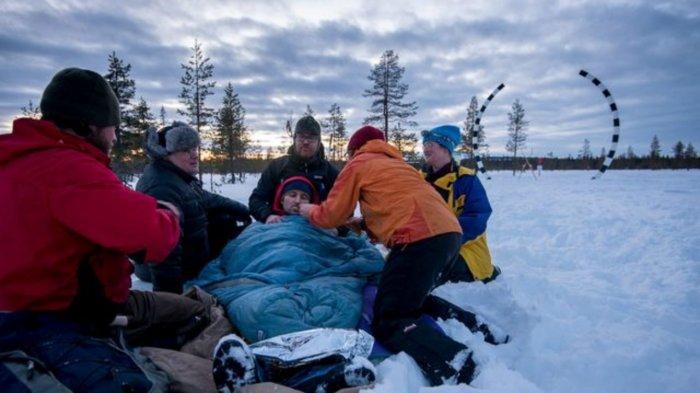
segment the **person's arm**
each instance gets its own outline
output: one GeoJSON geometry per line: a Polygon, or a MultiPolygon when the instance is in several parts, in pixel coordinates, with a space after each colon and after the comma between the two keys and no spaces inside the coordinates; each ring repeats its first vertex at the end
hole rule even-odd
{"type": "Polygon", "coordinates": [[[492,209],[484,188],[477,176],[472,176],[463,191],[466,196],[465,204],[463,210],[458,219],[463,232],[462,239],[463,243],[474,239],[486,231],[487,223],[492,211],[492,209]]]}
{"type": "Polygon", "coordinates": [[[263,172],[256,187],[253,191],[249,199],[249,204],[250,214],[258,221],[265,223],[268,217],[273,214],[271,205],[274,195],[276,185],[279,179],[275,179],[277,177],[273,167],[275,163],[274,160],[263,172]]]}
{"type": "Polygon", "coordinates": [[[126,254],[145,252],[146,261],[163,261],[180,239],[180,227],[178,217],[168,209],[159,209],[155,198],[136,192],[124,186],[114,174],[100,164],[88,162],[77,162],[76,177],[71,184],[54,188],[49,199],[49,207],[52,215],[57,221],[94,243],[108,249],[126,254]]]}
{"type": "MultiPolygon", "coordinates": [[[[330,193],[336,181],[339,174],[339,173],[338,169],[329,162],[328,163],[328,168],[327,175],[325,183],[326,191],[328,193],[330,193]]],[[[322,195],[320,200],[325,200],[322,195]]]]}
{"type": "Polygon", "coordinates": [[[241,203],[225,197],[204,190],[204,205],[208,215],[224,213],[230,215],[235,219],[243,222],[247,225],[251,223],[250,212],[247,206],[241,203]]]}
{"type": "Polygon", "coordinates": [[[360,167],[365,163],[356,161],[350,161],[343,169],[338,176],[332,189],[326,200],[319,205],[314,205],[307,209],[305,216],[307,216],[312,224],[322,228],[333,228],[345,224],[354,211],[359,198],[361,185],[359,173],[360,167]]]}
{"type": "MultiPolygon", "coordinates": [[[[181,195],[175,187],[162,184],[148,189],[147,193],[156,198],[161,203],[163,202],[171,204],[181,212],[180,217],[180,225],[183,229],[177,244],[163,262],[158,264],[149,264],[149,268],[154,291],[177,293],[182,293],[184,281],[183,274],[183,259],[184,223],[185,219],[183,209],[184,204],[181,195]]],[[[150,262],[148,259],[144,262],[150,262]]]]}

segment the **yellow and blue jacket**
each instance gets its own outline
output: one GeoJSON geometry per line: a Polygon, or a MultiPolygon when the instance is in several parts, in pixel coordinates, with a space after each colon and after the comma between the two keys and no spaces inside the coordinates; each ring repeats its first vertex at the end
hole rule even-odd
{"type": "Polygon", "coordinates": [[[494,272],[491,256],[487,242],[486,232],[487,222],[492,212],[492,209],[484,188],[474,170],[460,166],[454,161],[434,173],[430,167],[425,167],[420,171],[424,178],[434,187],[447,203],[450,208],[457,217],[462,230],[462,245],[460,249],[460,254],[467,265],[475,280],[482,280],[490,278],[494,272]]]}

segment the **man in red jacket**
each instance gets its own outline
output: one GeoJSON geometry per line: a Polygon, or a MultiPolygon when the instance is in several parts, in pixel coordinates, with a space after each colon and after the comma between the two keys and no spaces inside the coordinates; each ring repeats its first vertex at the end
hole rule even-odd
{"type": "MultiPolygon", "coordinates": [[[[24,362],[51,383],[61,384],[73,391],[148,391],[157,386],[134,361],[133,355],[110,340],[109,325],[117,313],[121,313],[129,295],[132,267],[127,258],[128,254],[142,254],[148,262],[159,262],[167,256],[179,240],[178,209],[126,188],[110,169],[108,155],[115,139],[115,127],[120,123],[119,104],[113,91],[100,75],[88,70],[69,68],[57,73],[46,88],[41,101],[42,120],[19,119],[14,122],[12,133],[0,136],[0,264],[0,379],[10,391],[35,388],[38,380],[14,365],[24,362]]],[[[45,389],[56,390],[58,385],[42,385],[45,389]]]]}

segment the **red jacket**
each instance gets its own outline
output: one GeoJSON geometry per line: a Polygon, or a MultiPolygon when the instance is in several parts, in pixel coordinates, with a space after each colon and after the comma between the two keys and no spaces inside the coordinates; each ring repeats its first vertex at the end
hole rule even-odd
{"type": "Polygon", "coordinates": [[[109,158],[102,152],[82,139],[62,132],[50,122],[30,119],[19,119],[14,121],[12,134],[0,135],[0,311],[55,311],[67,309],[78,291],[78,268],[82,262],[90,260],[91,266],[104,288],[106,297],[115,303],[123,303],[128,296],[132,268],[125,255],[144,251],[148,261],[162,261],[177,243],[180,231],[177,217],[170,211],[157,209],[155,199],[131,190],[122,184],[108,166],[109,158]]]}

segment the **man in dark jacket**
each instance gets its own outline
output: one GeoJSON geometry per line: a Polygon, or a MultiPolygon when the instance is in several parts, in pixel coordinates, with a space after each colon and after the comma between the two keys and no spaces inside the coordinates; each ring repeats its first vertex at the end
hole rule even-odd
{"type": "Polygon", "coordinates": [[[228,241],[238,235],[251,221],[248,209],[245,205],[227,198],[205,191],[195,176],[198,172],[198,156],[197,151],[200,143],[199,134],[185,123],[175,122],[157,132],[153,129],[149,130],[147,138],[146,149],[152,160],[146,167],[136,186],[137,190],[158,199],[171,203],[181,211],[180,223],[182,228],[182,236],[175,249],[164,262],[158,265],[137,265],[136,272],[137,276],[146,281],[152,281],[154,290],[181,293],[184,282],[197,276],[205,265],[219,254],[228,241]]]}
{"type": "Polygon", "coordinates": [[[179,240],[178,210],[173,206],[127,188],[109,168],[109,152],[115,140],[115,128],[120,123],[119,102],[106,81],[94,71],[70,68],[57,73],[46,88],[41,99],[42,120],[23,118],[14,121],[12,134],[0,135],[0,253],[0,377],[2,391],[66,391],[137,392],[158,391],[156,381],[148,377],[134,355],[111,339],[110,324],[124,310],[130,291],[132,267],[126,255],[139,253],[149,262],[163,261],[179,240]]]}
{"type": "Polygon", "coordinates": [[[251,194],[249,201],[249,206],[251,213],[256,220],[266,223],[275,223],[280,221],[281,216],[272,212],[276,189],[285,179],[295,176],[303,176],[310,180],[320,195],[322,201],[325,200],[338,175],[338,171],[325,157],[323,147],[320,140],[321,129],[319,123],[311,116],[305,116],[297,121],[294,133],[294,144],[289,150],[288,154],[272,161],[262,174],[256,187],[251,194]]]}

